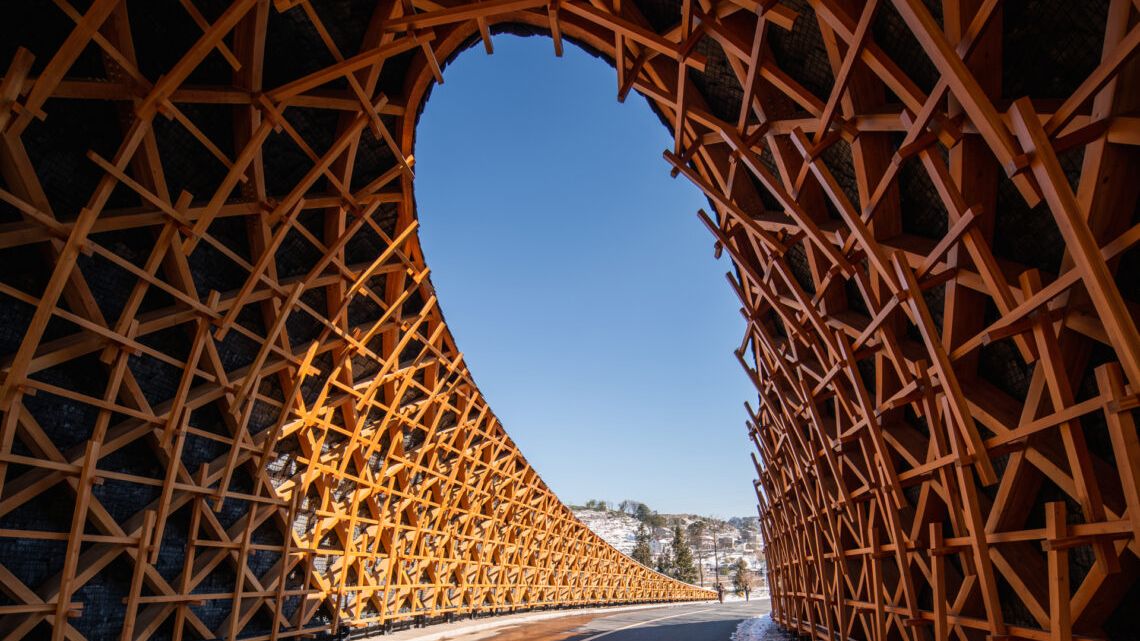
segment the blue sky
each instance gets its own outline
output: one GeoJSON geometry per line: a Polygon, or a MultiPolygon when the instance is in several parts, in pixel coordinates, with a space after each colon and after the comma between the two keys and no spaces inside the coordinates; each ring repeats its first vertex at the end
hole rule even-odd
{"type": "Polygon", "coordinates": [[[638,499],[663,512],[692,512],[724,516],[756,514],[743,402],[755,396],[732,353],[744,331],[738,303],[723,277],[731,263],[713,258],[712,238],[694,214],[708,202],[685,178],[671,179],[661,151],[672,146],[669,133],[639,94],[617,103],[615,70],[572,45],[557,59],[550,39],[498,35],[492,57],[480,45],[462,54],[445,72],[445,84],[435,88],[419,123],[415,171],[422,241],[445,317],[483,393],[529,461],[564,501],[638,499]]]}

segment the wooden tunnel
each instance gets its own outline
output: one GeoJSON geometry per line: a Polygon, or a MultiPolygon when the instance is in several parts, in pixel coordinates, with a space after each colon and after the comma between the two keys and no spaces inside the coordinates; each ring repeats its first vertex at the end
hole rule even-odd
{"type": "Polygon", "coordinates": [[[278,639],[367,632],[392,622],[556,606],[703,599],[708,593],[653,573],[623,556],[585,528],[537,476],[484,402],[446,325],[418,242],[413,183],[416,118],[448,60],[473,45],[492,53],[497,33],[546,34],[556,55],[571,40],[615,65],[617,98],[642,93],[675,137],[662,165],[704,190],[711,208],[698,213],[718,256],[728,255],[746,329],[737,356],[759,395],[747,409],[776,622],[807,637],[827,641],[1054,641],[1140,638],[1140,444],[1135,423],[1140,379],[1139,87],[1140,3],[1127,0],[28,0],[6,4],[0,26],[0,355],[0,639],[278,639]]]}

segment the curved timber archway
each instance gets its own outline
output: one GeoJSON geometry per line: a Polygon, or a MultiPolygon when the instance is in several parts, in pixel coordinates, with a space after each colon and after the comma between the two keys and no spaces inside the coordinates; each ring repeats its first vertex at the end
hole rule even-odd
{"type": "Polygon", "coordinates": [[[853,0],[487,0],[480,2],[341,0],[24,2],[2,26],[0,308],[5,373],[0,390],[0,638],[277,638],[360,629],[411,618],[578,604],[701,599],[708,593],[647,571],[588,532],[537,477],[483,401],[444,322],[416,236],[412,157],[416,116],[447,59],[480,40],[489,51],[499,30],[550,34],[555,52],[570,38],[615,64],[618,96],[641,91],[675,134],[666,162],[709,195],[711,213],[699,212],[718,254],[730,256],[747,326],[738,355],[759,396],[747,419],[759,453],[757,489],[777,622],[817,639],[1125,638],[1135,630],[1140,519],[1140,454],[1134,417],[1140,362],[1136,317],[1137,170],[1136,9],[1131,1],[853,0]]]}

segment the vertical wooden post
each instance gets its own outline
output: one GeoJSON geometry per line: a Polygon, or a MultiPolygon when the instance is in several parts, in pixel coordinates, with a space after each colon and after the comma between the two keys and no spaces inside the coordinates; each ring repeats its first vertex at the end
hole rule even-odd
{"type": "Polygon", "coordinates": [[[944,540],[941,523],[931,523],[929,527],[929,539],[931,570],[931,581],[934,622],[934,636],[933,641],[949,641],[949,632],[947,616],[947,604],[948,598],[946,580],[946,562],[944,546],[944,540]]]}
{"type": "Polygon", "coordinates": [[[149,551],[156,519],[156,514],[152,509],[145,512],[144,519],[139,531],[138,541],[129,591],[126,600],[126,612],[120,639],[124,641],[134,641],[134,627],[138,611],[140,598],[149,558],[149,551]]]}
{"type": "Polygon", "coordinates": [[[1046,539],[1043,546],[1047,552],[1047,557],[1049,588],[1050,641],[1072,641],[1072,630],[1068,542],[1064,541],[1068,531],[1066,520],[1066,507],[1064,502],[1057,501],[1046,504],[1046,539]]]}
{"type": "MultiPolygon", "coordinates": [[[[69,533],[55,611],[55,624],[52,629],[53,641],[62,641],[68,628],[67,619],[73,586],[87,522],[89,504],[91,500],[92,487],[96,480],[96,471],[100,449],[100,442],[92,440],[87,443],[78,477],[76,489],[76,501],[69,533]]],[[[136,559],[136,567],[145,564],[145,559],[136,559]]]]}

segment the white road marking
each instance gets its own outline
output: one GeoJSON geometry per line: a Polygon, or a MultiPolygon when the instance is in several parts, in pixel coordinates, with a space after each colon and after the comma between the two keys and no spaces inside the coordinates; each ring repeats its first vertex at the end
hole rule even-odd
{"type": "Polygon", "coordinates": [[[631,624],[618,628],[597,634],[580,641],[592,641],[624,630],[633,628],[668,619],[696,614],[713,610],[717,608],[707,608],[707,609],[671,615],[631,624]]]}

